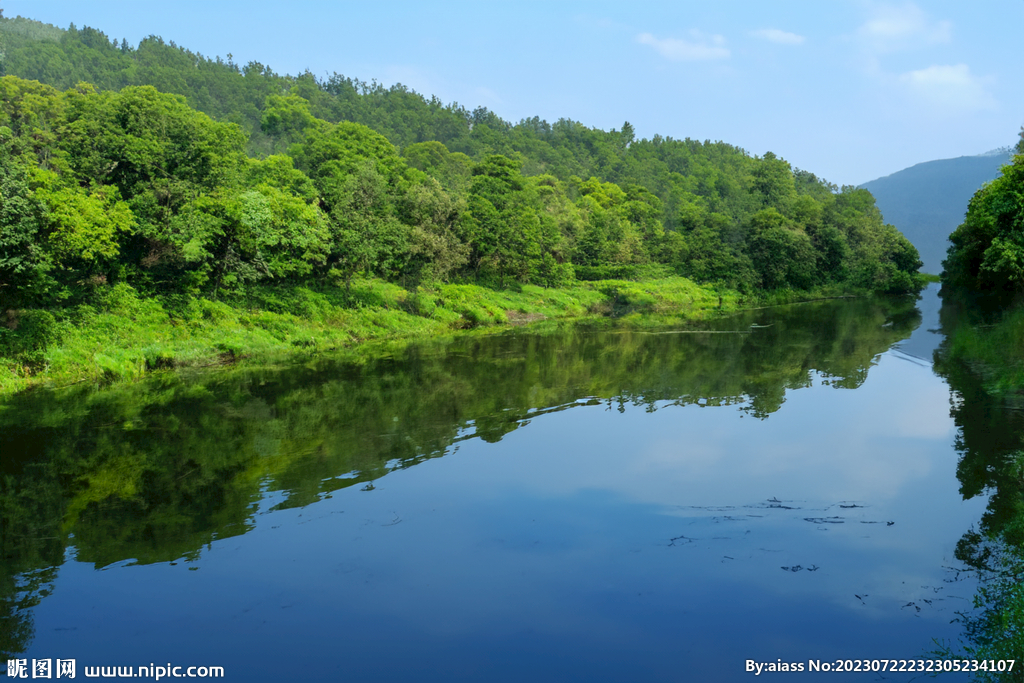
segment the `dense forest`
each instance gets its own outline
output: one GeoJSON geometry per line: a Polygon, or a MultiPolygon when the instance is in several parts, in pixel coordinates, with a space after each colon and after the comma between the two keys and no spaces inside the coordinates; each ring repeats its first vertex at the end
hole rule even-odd
{"type": "Polygon", "coordinates": [[[834,186],[768,152],[759,158],[724,142],[636,138],[629,123],[608,133],[565,119],[552,124],[535,118],[512,125],[486,109],[446,105],[397,85],[389,88],[344,77],[280,76],[264,65],[209,59],[152,36],[134,46],[90,28],[64,30],[18,17],[0,19],[3,58],[0,103],[0,309],[7,318],[0,339],[6,356],[47,345],[53,322],[83,314],[116,287],[180,311],[198,299],[238,302],[268,288],[308,287],[349,292],[354,279],[375,278],[415,291],[445,281],[499,287],[563,287],[575,281],[680,276],[744,293],[823,288],[899,293],[917,289],[918,251],[893,227],[884,223],[869,191],[834,186]]]}

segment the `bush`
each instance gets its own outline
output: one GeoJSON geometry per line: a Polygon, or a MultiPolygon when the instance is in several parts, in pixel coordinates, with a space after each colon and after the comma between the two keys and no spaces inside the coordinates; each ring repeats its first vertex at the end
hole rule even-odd
{"type": "Polygon", "coordinates": [[[141,309],[143,302],[139,297],[137,291],[126,283],[119,283],[110,287],[104,287],[96,290],[96,301],[103,312],[120,313],[130,315],[137,314],[141,309]]]}
{"type": "Polygon", "coordinates": [[[613,265],[591,266],[575,265],[575,275],[578,280],[589,281],[608,280],[612,279],[623,280],[632,280],[637,278],[639,273],[640,268],[636,265],[627,264],[625,265],[613,265]]]}
{"type": "Polygon", "coordinates": [[[24,363],[35,364],[43,362],[43,354],[49,346],[59,343],[63,333],[63,326],[49,311],[33,309],[28,310],[8,311],[6,324],[0,327],[0,355],[16,358],[24,363]]]}

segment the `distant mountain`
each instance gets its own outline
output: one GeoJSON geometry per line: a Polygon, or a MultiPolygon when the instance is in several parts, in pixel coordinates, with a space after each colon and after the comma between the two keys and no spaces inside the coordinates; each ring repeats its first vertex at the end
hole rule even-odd
{"type": "Polygon", "coordinates": [[[998,177],[1001,167],[1010,160],[1011,148],[1002,148],[981,155],[931,161],[918,164],[885,177],[870,181],[860,186],[873,194],[886,222],[894,225],[918,248],[924,265],[921,271],[938,274],[949,244],[947,237],[962,222],[969,200],[983,184],[998,177]]]}

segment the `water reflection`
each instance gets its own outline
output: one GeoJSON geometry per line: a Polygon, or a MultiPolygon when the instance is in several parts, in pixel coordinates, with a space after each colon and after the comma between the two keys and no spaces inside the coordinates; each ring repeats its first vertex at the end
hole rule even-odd
{"type": "MultiPolygon", "coordinates": [[[[935,351],[936,369],[949,383],[951,395],[951,414],[957,426],[956,450],[960,456],[956,472],[963,498],[987,500],[986,508],[977,523],[964,532],[956,547],[956,557],[968,570],[976,573],[981,584],[975,598],[976,609],[965,611],[962,618],[964,628],[962,637],[945,644],[947,651],[985,659],[1017,658],[1019,666],[1024,655],[1024,473],[1024,418],[1019,391],[1006,394],[990,390],[1007,368],[988,368],[951,354],[949,341],[935,351]]],[[[999,316],[973,302],[965,302],[949,291],[942,307],[942,329],[945,339],[951,339],[959,326],[981,326],[993,328],[1001,324],[999,316]]],[[[978,680],[1024,681],[1024,669],[1018,668],[1012,674],[979,674],[978,680]]]]}
{"type": "Polygon", "coordinates": [[[522,680],[678,680],[680,657],[695,677],[739,679],[746,658],[916,656],[949,622],[954,601],[967,599],[949,571],[956,534],[979,509],[961,504],[947,464],[952,434],[945,389],[931,371],[884,353],[921,323],[913,302],[834,301],[758,312],[717,322],[714,335],[570,327],[386,347],[302,366],[163,378],[132,386],[30,393],[8,400],[0,412],[2,463],[3,645],[9,655],[79,657],[110,664],[205,658],[253,681],[280,677],[284,663],[256,664],[244,655],[264,651],[296,653],[309,679],[345,676],[355,680],[522,680]],[[402,658],[387,656],[401,642],[402,658]]]}

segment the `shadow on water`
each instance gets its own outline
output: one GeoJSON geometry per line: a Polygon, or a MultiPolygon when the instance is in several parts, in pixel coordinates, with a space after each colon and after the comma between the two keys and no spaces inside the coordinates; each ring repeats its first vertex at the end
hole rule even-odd
{"type": "MultiPolygon", "coordinates": [[[[98,568],[121,562],[140,564],[196,560],[215,541],[248,533],[258,508],[271,500],[276,509],[301,508],[351,486],[370,488],[388,473],[443,456],[468,438],[496,442],[545,413],[601,403],[619,411],[633,405],[652,412],[673,405],[729,406],[765,421],[782,409],[789,392],[811,385],[812,373],[837,389],[860,387],[880,354],[911,335],[922,320],[912,300],[822,302],[754,312],[714,322],[715,334],[675,334],[673,330],[643,331],[556,325],[487,336],[463,336],[427,343],[382,345],[302,365],[198,374],[164,374],[139,383],[102,389],[80,386],[57,391],[33,391],[5,399],[0,406],[0,647],[8,657],[26,651],[33,637],[32,610],[50,594],[56,571],[71,555],[98,568]]],[[[976,467],[965,456],[964,477],[976,467]]]]}

